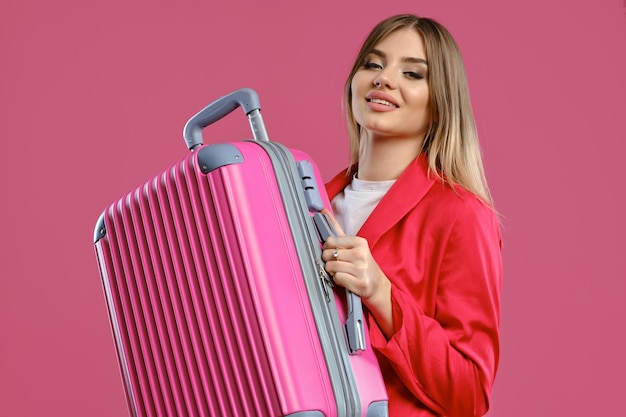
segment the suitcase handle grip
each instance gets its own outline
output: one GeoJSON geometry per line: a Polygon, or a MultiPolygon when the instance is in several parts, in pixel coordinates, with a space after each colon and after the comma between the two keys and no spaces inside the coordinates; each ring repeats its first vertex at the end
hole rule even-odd
{"type": "Polygon", "coordinates": [[[183,130],[183,136],[188,148],[193,151],[196,148],[203,144],[202,130],[211,124],[221,119],[236,109],[241,106],[244,112],[248,117],[255,140],[262,141],[269,141],[267,134],[260,112],[260,103],[258,95],[255,91],[249,88],[244,88],[234,91],[212,102],[203,109],[188,120],[183,130]]]}
{"type": "MultiPolygon", "coordinates": [[[[357,295],[346,289],[347,305],[347,316],[344,328],[345,329],[350,355],[366,350],[363,308],[361,298],[357,295]]],[[[336,234],[335,230],[327,215],[317,211],[313,216],[313,220],[318,231],[321,241],[325,242],[328,237],[336,234]]]]}

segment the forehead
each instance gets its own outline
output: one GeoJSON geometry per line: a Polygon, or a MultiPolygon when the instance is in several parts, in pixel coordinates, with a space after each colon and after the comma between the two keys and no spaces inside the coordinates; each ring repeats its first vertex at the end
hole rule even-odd
{"type": "Polygon", "coordinates": [[[420,33],[416,30],[412,28],[403,28],[392,32],[374,44],[373,49],[380,51],[388,55],[392,54],[404,57],[412,57],[426,59],[426,54],[424,42],[420,33]]]}

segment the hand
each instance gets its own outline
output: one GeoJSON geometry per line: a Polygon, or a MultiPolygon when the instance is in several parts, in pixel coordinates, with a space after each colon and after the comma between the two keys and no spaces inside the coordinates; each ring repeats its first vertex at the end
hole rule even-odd
{"type": "Polygon", "coordinates": [[[333,277],[334,283],[347,289],[360,296],[363,303],[374,316],[384,333],[389,336],[393,333],[393,328],[391,308],[391,283],[372,256],[367,240],[357,236],[346,236],[343,232],[333,216],[328,212],[324,212],[329,216],[335,227],[338,235],[329,237],[323,246],[322,258],[326,263],[326,269],[333,277]]]}

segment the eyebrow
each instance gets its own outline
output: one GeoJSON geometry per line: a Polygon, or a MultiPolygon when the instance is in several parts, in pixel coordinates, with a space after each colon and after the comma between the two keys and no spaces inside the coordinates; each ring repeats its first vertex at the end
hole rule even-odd
{"type": "MultiPolygon", "coordinates": [[[[427,60],[423,59],[424,58],[410,57],[403,57],[401,60],[402,62],[413,63],[428,65],[428,64],[427,60]]],[[[371,49],[370,53],[378,56],[381,58],[385,58],[387,57],[385,53],[381,51],[376,49],[371,49]]]]}

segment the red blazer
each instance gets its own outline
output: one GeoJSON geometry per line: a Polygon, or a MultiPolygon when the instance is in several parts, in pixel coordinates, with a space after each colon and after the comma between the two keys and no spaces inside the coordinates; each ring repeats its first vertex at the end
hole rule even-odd
{"type": "MultiPolygon", "coordinates": [[[[453,188],[428,175],[426,156],[419,156],[400,176],[363,225],[358,235],[367,239],[374,258],[392,283],[392,299],[395,334],[388,341],[370,316],[369,325],[372,345],[378,357],[388,392],[390,417],[431,416],[483,416],[487,411],[499,356],[499,334],[500,294],[502,273],[500,228],[494,211],[472,194],[459,187],[453,188]]],[[[330,199],[334,198],[351,180],[343,171],[326,185],[330,199]]]]}

